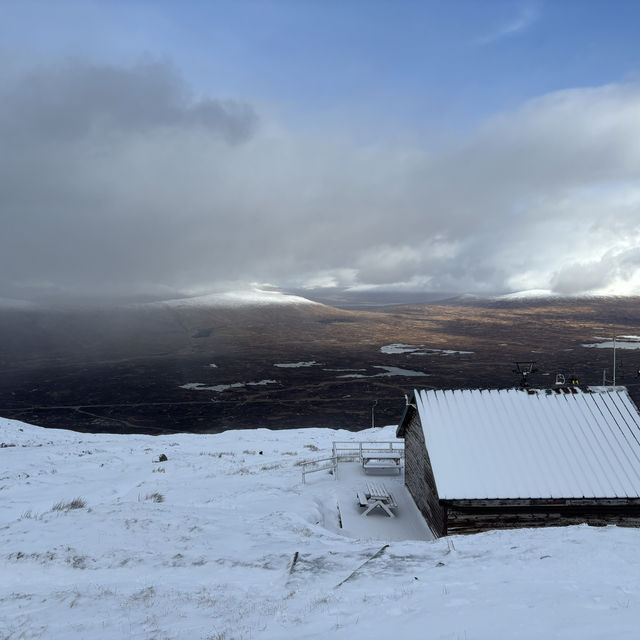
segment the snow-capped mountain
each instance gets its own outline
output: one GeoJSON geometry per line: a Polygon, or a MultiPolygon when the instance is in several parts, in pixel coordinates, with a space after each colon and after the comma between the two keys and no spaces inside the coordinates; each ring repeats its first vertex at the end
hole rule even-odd
{"type": "Polygon", "coordinates": [[[283,305],[316,305],[319,304],[301,296],[284,293],[279,291],[256,289],[224,292],[197,296],[172,299],[150,304],[157,305],[166,305],[172,307],[235,307],[283,305]]]}

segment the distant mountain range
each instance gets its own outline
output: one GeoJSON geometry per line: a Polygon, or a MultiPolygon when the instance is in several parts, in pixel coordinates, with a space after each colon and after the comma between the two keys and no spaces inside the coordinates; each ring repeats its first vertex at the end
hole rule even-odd
{"type": "Polygon", "coordinates": [[[408,291],[330,287],[324,288],[283,290],[274,288],[254,288],[193,295],[176,296],[165,299],[156,297],[143,300],[132,298],[51,298],[40,301],[10,297],[0,297],[0,311],[23,310],[109,308],[136,308],[152,306],[219,308],[256,307],[291,305],[319,304],[346,309],[359,309],[390,306],[426,305],[449,302],[458,303],[485,301],[543,300],[547,299],[560,300],[600,299],[634,297],[588,293],[565,295],[546,289],[533,289],[507,293],[486,294],[422,291],[408,291]]]}

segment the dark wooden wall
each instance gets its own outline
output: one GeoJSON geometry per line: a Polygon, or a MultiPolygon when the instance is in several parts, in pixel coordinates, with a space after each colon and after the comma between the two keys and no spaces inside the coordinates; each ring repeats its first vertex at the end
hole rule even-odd
{"type": "Polygon", "coordinates": [[[447,528],[449,534],[472,533],[494,529],[501,529],[548,526],[565,526],[584,523],[595,526],[615,525],[640,527],[640,499],[585,499],[549,500],[531,499],[529,500],[479,500],[447,501],[447,528]]]}
{"type": "Polygon", "coordinates": [[[406,416],[408,422],[405,429],[405,483],[417,506],[422,513],[434,535],[438,537],[446,535],[447,531],[446,509],[440,504],[431,464],[425,443],[424,435],[419,416],[417,410],[413,409],[406,416]]]}

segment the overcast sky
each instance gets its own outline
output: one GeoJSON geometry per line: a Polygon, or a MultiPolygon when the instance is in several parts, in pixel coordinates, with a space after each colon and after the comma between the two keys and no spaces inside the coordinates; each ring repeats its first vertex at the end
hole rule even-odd
{"type": "Polygon", "coordinates": [[[217,2],[0,0],[0,297],[33,298],[45,295],[102,296],[149,293],[170,296],[267,283],[287,288],[337,286],[488,294],[545,288],[563,294],[596,292],[640,294],[640,3],[630,0],[540,2],[496,1],[399,2],[368,0],[217,2]]]}

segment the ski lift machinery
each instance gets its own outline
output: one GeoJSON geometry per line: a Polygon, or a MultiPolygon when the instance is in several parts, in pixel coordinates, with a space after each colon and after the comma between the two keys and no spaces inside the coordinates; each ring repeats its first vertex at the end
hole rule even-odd
{"type": "Polygon", "coordinates": [[[520,387],[528,387],[528,376],[538,371],[538,369],[534,367],[536,361],[515,361],[516,368],[512,372],[521,376],[520,383],[520,387]]]}

